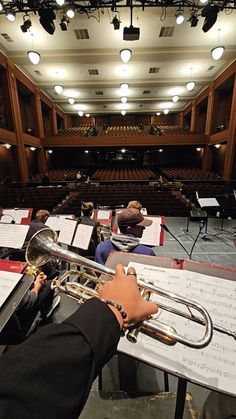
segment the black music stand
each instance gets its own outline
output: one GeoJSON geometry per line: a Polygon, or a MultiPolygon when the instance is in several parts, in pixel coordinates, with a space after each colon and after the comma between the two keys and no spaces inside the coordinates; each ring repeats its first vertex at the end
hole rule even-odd
{"type": "MultiPolygon", "coordinates": [[[[207,234],[207,230],[208,216],[206,211],[202,211],[202,210],[197,209],[195,210],[190,210],[190,213],[187,220],[186,232],[189,232],[189,225],[190,221],[198,221],[199,223],[202,221],[206,222],[205,223],[205,235],[207,234]]],[[[199,226],[200,228],[200,223],[199,226]]]]}
{"type": "MultiPolygon", "coordinates": [[[[197,201],[201,209],[202,210],[206,211],[207,215],[207,216],[214,211],[215,213],[220,206],[217,200],[213,197],[208,197],[210,198],[198,198],[197,201]]],[[[207,228],[202,238],[206,238],[206,235],[210,233],[207,232],[207,228]]],[[[207,222],[206,225],[207,226],[207,222]]]]}

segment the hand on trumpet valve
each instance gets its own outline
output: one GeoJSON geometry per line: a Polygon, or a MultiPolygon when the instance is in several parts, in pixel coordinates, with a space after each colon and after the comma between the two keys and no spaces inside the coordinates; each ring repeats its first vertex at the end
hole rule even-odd
{"type": "MultiPolygon", "coordinates": [[[[116,267],[116,271],[113,280],[109,281],[104,284],[100,284],[97,288],[98,293],[101,300],[113,301],[120,305],[125,313],[127,314],[128,322],[131,325],[149,317],[158,311],[158,307],[155,303],[145,300],[141,295],[138,287],[135,269],[131,267],[128,270],[127,274],[125,274],[123,266],[119,263],[116,267]]],[[[112,305],[108,304],[112,311],[113,311],[122,327],[123,327],[123,319],[120,312],[112,305]]]]}

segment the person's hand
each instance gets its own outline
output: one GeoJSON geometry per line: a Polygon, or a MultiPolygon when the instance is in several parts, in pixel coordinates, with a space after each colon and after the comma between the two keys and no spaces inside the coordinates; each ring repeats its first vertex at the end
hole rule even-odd
{"type": "MultiPolygon", "coordinates": [[[[109,281],[104,284],[99,284],[98,289],[99,298],[102,299],[114,301],[121,305],[123,309],[127,314],[129,323],[132,324],[142,320],[149,317],[154,314],[158,311],[158,307],[155,303],[146,301],[141,295],[137,283],[135,269],[131,267],[128,269],[127,276],[124,272],[124,267],[119,263],[116,267],[116,272],[112,281],[109,281]]],[[[122,328],[123,324],[123,320],[121,315],[117,309],[110,305],[110,307],[115,314],[122,328]]]]}
{"type": "Polygon", "coordinates": [[[33,285],[32,291],[34,291],[37,295],[38,293],[44,284],[44,283],[46,279],[48,277],[41,272],[42,273],[38,274],[34,282],[34,287],[33,285]]]}

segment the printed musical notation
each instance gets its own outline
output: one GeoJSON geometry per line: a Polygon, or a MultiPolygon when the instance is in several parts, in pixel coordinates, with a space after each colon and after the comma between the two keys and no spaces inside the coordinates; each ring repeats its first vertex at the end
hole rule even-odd
{"type": "MultiPolygon", "coordinates": [[[[134,345],[127,343],[127,339],[122,339],[119,345],[119,350],[133,355],[153,365],[188,378],[196,382],[233,395],[236,395],[236,341],[231,337],[214,330],[212,342],[205,349],[193,349],[178,343],[174,346],[170,347],[141,333],[138,338],[138,342],[134,345]]],[[[236,306],[235,302],[236,290],[236,282],[191,271],[165,268],[153,266],[148,266],[133,262],[128,265],[135,268],[139,278],[144,279],[151,282],[161,289],[168,290],[199,303],[206,308],[212,319],[213,323],[232,331],[236,331],[236,306]]],[[[165,311],[161,309],[159,320],[173,327],[184,336],[193,339],[197,339],[205,334],[203,326],[186,319],[165,311]]],[[[182,310],[188,310],[181,305],[158,296],[151,299],[156,302],[168,304],[182,310]]],[[[192,310],[194,315],[196,310],[192,310]]]]}

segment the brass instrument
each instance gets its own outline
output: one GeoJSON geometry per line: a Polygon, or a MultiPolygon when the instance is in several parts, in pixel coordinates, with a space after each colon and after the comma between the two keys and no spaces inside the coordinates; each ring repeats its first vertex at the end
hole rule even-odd
{"type": "MultiPolygon", "coordinates": [[[[187,308],[188,312],[184,312],[175,307],[170,307],[166,305],[157,303],[158,307],[205,326],[204,335],[199,340],[187,339],[182,335],[176,332],[174,328],[153,318],[143,320],[140,324],[132,326],[130,331],[125,335],[134,343],[137,339],[137,335],[139,331],[159,340],[167,344],[172,345],[178,342],[193,348],[204,348],[210,343],[213,333],[213,328],[236,338],[236,334],[218,326],[213,326],[211,318],[205,308],[198,303],[191,300],[185,299],[179,295],[166,291],[149,283],[141,279],[137,279],[138,285],[142,293],[149,293],[152,301],[152,293],[157,296],[164,297],[187,308]],[[201,314],[201,317],[197,316],[191,312],[191,308],[201,314]]],[[[93,273],[88,276],[87,274],[78,272],[78,276],[83,276],[90,281],[97,283],[108,280],[107,276],[114,276],[115,272],[113,269],[101,265],[77,254],[62,248],[57,242],[57,234],[48,227],[36,233],[31,239],[26,248],[26,259],[29,264],[33,266],[39,267],[46,263],[50,258],[54,258],[75,263],[89,269],[93,273]],[[97,277],[96,273],[105,274],[102,279],[97,277]]],[[[98,297],[97,292],[84,284],[73,282],[66,282],[65,280],[71,272],[67,273],[53,282],[55,287],[82,302],[92,297],[98,297]]]]}

